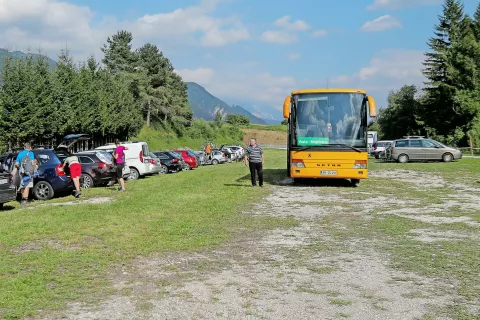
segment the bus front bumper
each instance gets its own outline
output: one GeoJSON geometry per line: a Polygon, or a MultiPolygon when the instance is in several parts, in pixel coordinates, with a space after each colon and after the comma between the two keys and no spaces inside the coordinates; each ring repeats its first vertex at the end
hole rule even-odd
{"type": "Polygon", "coordinates": [[[322,168],[298,168],[292,167],[290,171],[290,176],[293,178],[308,178],[331,179],[366,179],[368,176],[368,169],[336,169],[330,168],[326,169],[322,168]]]}

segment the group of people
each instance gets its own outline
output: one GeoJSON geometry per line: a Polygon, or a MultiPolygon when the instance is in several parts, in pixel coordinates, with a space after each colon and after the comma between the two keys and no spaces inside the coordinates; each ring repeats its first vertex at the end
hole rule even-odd
{"type": "MultiPolygon", "coordinates": [[[[27,204],[30,190],[34,185],[34,178],[38,177],[38,161],[36,160],[30,143],[25,143],[24,150],[17,155],[12,172],[12,176],[14,177],[18,174],[20,178],[20,184],[19,189],[22,195],[21,204],[26,205],[27,204]]],[[[78,157],[71,153],[63,160],[62,166],[64,170],[68,168],[75,187],[74,197],[77,198],[81,197],[80,179],[82,172],[81,162],[80,164],[78,157]]],[[[120,145],[120,141],[116,138],[115,143],[116,147],[113,155],[116,167],[116,177],[120,186],[118,190],[121,191],[125,191],[125,182],[123,176],[123,171],[125,164],[125,151],[129,149],[120,145]]]]}

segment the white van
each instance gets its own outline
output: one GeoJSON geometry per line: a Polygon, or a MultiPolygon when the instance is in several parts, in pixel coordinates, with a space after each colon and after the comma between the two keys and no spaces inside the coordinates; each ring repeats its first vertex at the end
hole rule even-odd
{"type": "MultiPolygon", "coordinates": [[[[129,180],[136,180],[146,175],[150,174],[149,150],[147,142],[121,142],[120,146],[121,145],[129,149],[125,151],[125,160],[126,164],[130,169],[129,180]]],[[[98,147],[97,146],[96,150],[104,150],[110,152],[114,152],[115,148],[115,143],[109,143],[104,146],[98,147]]]]}

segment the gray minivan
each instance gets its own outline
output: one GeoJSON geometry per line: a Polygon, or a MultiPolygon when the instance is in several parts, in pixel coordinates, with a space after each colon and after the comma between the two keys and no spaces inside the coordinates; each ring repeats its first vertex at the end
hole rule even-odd
{"type": "Polygon", "coordinates": [[[392,159],[400,163],[406,163],[410,161],[437,161],[450,162],[456,160],[461,159],[462,155],[461,151],[455,148],[447,146],[437,141],[422,137],[414,136],[416,137],[405,137],[401,139],[394,140],[392,144],[392,159]]]}

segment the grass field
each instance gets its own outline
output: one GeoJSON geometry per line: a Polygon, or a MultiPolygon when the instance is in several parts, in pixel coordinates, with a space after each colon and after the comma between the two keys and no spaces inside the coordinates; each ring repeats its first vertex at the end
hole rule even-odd
{"type": "MultiPolygon", "coordinates": [[[[310,242],[285,251],[289,258],[289,266],[297,268],[305,267],[314,275],[327,277],[340,269],[347,274],[350,257],[335,261],[344,265],[305,264],[309,258],[320,256],[363,255],[371,249],[383,258],[390,268],[413,275],[387,278],[395,285],[409,282],[416,289],[402,294],[403,299],[430,299],[446,296],[441,308],[435,308],[424,314],[423,319],[435,319],[441,316],[448,316],[453,319],[480,319],[475,314],[480,304],[480,211],[478,205],[480,198],[480,159],[466,159],[453,163],[388,164],[370,162],[370,176],[355,189],[316,182],[301,188],[284,184],[286,154],[281,150],[267,150],[265,174],[267,189],[249,188],[247,169],[240,163],[226,164],[177,174],[152,177],[127,184],[127,192],[119,194],[112,189],[88,189],[83,204],[70,205],[71,198],[56,199],[47,203],[34,203],[34,209],[16,209],[0,212],[0,318],[12,319],[34,314],[40,310],[52,310],[63,308],[66,302],[82,299],[90,294],[109,295],[111,288],[107,276],[112,267],[123,263],[127,265],[135,258],[170,252],[195,252],[209,250],[238,237],[274,229],[294,230],[303,218],[300,214],[308,214],[309,232],[315,235],[310,242]],[[271,214],[259,215],[241,214],[250,208],[248,204],[272,193],[278,194],[273,202],[281,204],[271,214]],[[99,198],[106,202],[94,204],[99,198]]],[[[358,309],[358,301],[339,292],[298,283],[297,294],[326,295],[330,304],[339,308],[338,315],[346,319],[358,309]]],[[[366,300],[380,313],[382,300],[375,298],[372,293],[363,293],[362,299],[366,300]]],[[[268,272],[280,279],[283,275],[276,269],[282,261],[273,261],[268,272]]],[[[371,274],[372,280],[383,279],[381,274],[371,274]]],[[[253,315],[252,304],[244,304],[253,315]]]]}
{"type": "MultiPolygon", "coordinates": [[[[34,314],[38,310],[61,308],[66,301],[107,288],[105,273],[113,263],[127,262],[137,256],[170,251],[195,251],[211,247],[228,240],[241,228],[270,228],[292,224],[294,220],[265,217],[251,218],[239,214],[249,201],[261,196],[266,190],[249,188],[239,189],[235,180],[245,175],[247,169],[240,163],[198,168],[194,171],[152,177],[126,184],[128,191],[120,194],[113,189],[98,188],[87,190],[84,198],[78,202],[101,197],[112,202],[101,204],[91,204],[54,206],[36,202],[33,209],[18,209],[0,212],[0,318],[12,319],[34,314]]],[[[59,204],[73,201],[71,197],[52,200],[48,204],[59,204]]]]}

